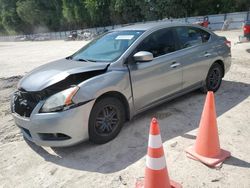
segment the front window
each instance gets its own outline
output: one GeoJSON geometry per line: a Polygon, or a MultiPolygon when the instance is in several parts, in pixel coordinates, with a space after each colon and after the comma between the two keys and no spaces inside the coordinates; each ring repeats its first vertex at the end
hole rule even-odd
{"type": "Polygon", "coordinates": [[[110,32],[96,39],[85,46],[77,52],[70,58],[77,61],[82,61],[103,62],[111,62],[117,60],[128,48],[143,32],[144,31],[113,31],[115,32],[110,32]]]}
{"type": "Polygon", "coordinates": [[[147,51],[152,53],[154,57],[162,56],[163,55],[173,52],[177,50],[174,34],[172,29],[170,28],[166,28],[168,29],[162,29],[155,32],[150,35],[145,39],[143,41],[137,48],[137,51],[147,51]]]}

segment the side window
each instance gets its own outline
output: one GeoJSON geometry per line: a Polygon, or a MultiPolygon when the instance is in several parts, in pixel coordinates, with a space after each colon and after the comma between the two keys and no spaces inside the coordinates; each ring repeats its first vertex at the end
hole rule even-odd
{"type": "Polygon", "coordinates": [[[176,27],[176,32],[179,39],[180,44],[180,48],[183,49],[185,48],[194,46],[202,43],[203,42],[201,34],[196,28],[181,26],[183,27],[176,27]]]}
{"type": "Polygon", "coordinates": [[[207,40],[209,40],[211,35],[210,36],[210,32],[209,34],[208,32],[198,28],[197,27],[197,31],[201,34],[203,44],[204,43],[209,41],[207,40]]]}
{"type": "Polygon", "coordinates": [[[152,53],[154,57],[156,57],[170,53],[176,51],[176,44],[174,38],[173,30],[170,28],[166,28],[168,29],[162,29],[153,33],[141,42],[137,48],[137,52],[140,51],[147,51],[152,53]]]}

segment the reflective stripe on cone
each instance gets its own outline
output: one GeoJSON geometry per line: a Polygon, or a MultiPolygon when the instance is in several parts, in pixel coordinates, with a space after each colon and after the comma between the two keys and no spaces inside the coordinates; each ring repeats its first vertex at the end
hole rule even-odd
{"type": "Polygon", "coordinates": [[[149,157],[147,154],[146,159],[146,165],[149,169],[156,170],[160,170],[165,168],[166,166],[166,164],[165,157],[163,156],[159,158],[155,158],[149,157]]]}

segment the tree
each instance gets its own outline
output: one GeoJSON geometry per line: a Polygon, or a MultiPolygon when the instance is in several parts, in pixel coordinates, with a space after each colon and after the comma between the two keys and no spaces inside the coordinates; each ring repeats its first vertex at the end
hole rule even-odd
{"type": "Polygon", "coordinates": [[[6,31],[2,23],[2,17],[0,17],[0,34],[6,34],[6,31]]]}
{"type": "Polygon", "coordinates": [[[62,11],[65,22],[65,23],[71,27],[77,28],[81,27],[85,27],[90,24],[90,19],[88,11],[86,9],[84,0],[77,0],[73,1],[69,0],[62,0],[62,11]]]}
{"type": "Polygon", "coordinates": [[[15,34],[19,32],[21,33],[25,31],[24,23],[22,21],[18,16],[16,10],[16,0],[1,0],[0,3],[0,9],[1,25],[4,31],[8,32],[10,34],[15,34]]]}
{"type": "Polygon", "coordinates": [[[55,30],[59,27],[60,23],[60,18],[61,14],[59,11],[61,10],[56,6],[60,6],[60,1],[58,0],[51,0],[53,1],[47,0],[18,0],[16,6],[17,4],[16,12],[17,10],[18,15],[24,22],[29,24],[31,25],[33,30],[39,26],[42,27],[47,28],[47,30],[55,30]]]}
{"type": "Polygon", "coordinates": [[[250,11],[250,1],[248,0],[235,0],[235,10],[238,11],[250,11]]]}
{"type": "Polygon", "coordinates": [[[43,28],[43,31],[55,31],[69,29],[76,29],[97,26],[103,26],[115,24],[131,23],[152,20],[157,20],[171,17],[176,18],[190,16],[195,16],[240,11],[250,11],[250,0],[202,0],[198,1],[192,0],[0,0],[0,33],[4,33],[13,34],[22,33],[41,32],[41,30],[38,31],[37,28],[43,28]]]}
{"type": "Polygon", "coordinates": [[[87,9],[91,19],[92,26],[103,26],[111,24],[110,19],[110,11],[109,13],[110,0],[85,0],[85,4],[86,8],[87,9]]]}

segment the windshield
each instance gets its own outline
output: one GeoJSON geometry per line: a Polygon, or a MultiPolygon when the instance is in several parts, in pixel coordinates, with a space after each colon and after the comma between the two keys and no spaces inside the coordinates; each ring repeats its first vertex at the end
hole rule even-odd
{"type": "Polygon", "coordinates": [[[111,62],[117,60],[128,48],[143,32],[144,31],[114,31],[106,34],[96,39],[85,46],[77,52],[76,53],[72,55],[71,59],[78,61],[107,62],[111,62]]]}

